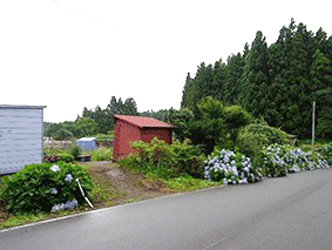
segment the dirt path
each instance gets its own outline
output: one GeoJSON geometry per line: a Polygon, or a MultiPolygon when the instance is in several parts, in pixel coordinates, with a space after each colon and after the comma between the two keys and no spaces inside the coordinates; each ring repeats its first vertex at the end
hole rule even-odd
{"type": "Polygon", "coordinates": [[[172,193],[169,189],[165,188],[161,182],[148,180],[143,175],[127,169],[119,168],[117,164],[112,162],[88,162],[83,164],[88,167],[89,174],[98,182],[98,184],[105,190],[109,189],[111,195],[106,199],[97,200],[95,206],[99,208],[111,205],[115,205],[130,202],[166,195],[172,193]]]}

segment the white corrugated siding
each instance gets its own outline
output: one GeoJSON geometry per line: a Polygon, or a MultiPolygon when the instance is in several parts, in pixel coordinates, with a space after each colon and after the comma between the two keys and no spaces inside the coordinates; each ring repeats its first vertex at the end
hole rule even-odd
{"type": "Polygon", "coordinates": [[[28,164],[37,163],[41,163],[43,154],[42,151],[43,127],[43,108],[30,108],[0,107],[0,174],[12,173],[18,171],[28,164]]]}

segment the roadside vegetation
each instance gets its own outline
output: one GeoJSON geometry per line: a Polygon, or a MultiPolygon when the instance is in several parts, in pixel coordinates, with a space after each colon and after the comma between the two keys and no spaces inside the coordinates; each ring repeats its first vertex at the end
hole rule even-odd
{"type": "Polygon", "coordinates": [[[57,140],[66,140],[65,148],[54,146],[44,149],[44,163],[26,166],[23,170],[11,176],[0,177],[0,228],[8,227],[81,212],[95,208],[107,207],[172,193],[219,186],[248,184],[262,181],[266,178],[283,177],[293,173],[329,168],[332,164],[332,129],[331,88],[332,70],[331,53],[332,39],[321,29],[314,33],[307,30],[304,24],[297,25],[293,19],[289,26],[281,29],[279,39],[268,47],[262,32],[258,31],[251,45],[246,44],[243,52],[229,57],[226,62],[219,60],[213,66],[202,63],[193,78],[188,74],[185,84],[180,109],[138,112],[136,103],[132,97],[124,101],[113,96],[105,109],[98,106],[93,110],[84,108],[82,114],[74,122],[44,123],[45,137],[57,140]],[[111,162],[113,154],[112,144],[114,136],[114,114],[150,116],[175,125],[173,143],[169,145],[155,138],[151,143],[141,142],[133,142],[131,146],[134,152],[116,164],[111,162]],[[79,137],[94,136],[99,148],[92,151],[83,151],[73,142],[79,137]],[[316,118],[318,138],[313,149],[310,141],[312,100],[317,102],[316,118]],[[82,154],[91,156],[91,163],[78,163],[82,154]]]}
{"type": "Polygon", "coordinates": [[[290,145],[292,141],[287,133],[279,129],[271,127],[261,119],[256,119],[240,107],[228,107],[212,97],[208,97],[198,103],[197,121],[191,110],[172,110],[168,116],[177,126],[174,135],[174,142],[170,145],[155,138],[149,143],[139,141],[131,143],[134,153],[122,159],[116,164],[111,162],[112,156],[112,147],[101,147],[93,151],[83,152],[75,145],[66,150],[52,149],[45,151],[44,164],[26,166],[23,170],[11,176],[2,177],[0,186],[0,228],[4,228],[77,213],[92,209],[84,197],[83,193],[95,208],[107,207],[172,193],[201,189],[210,187],[253,183],[261,181],[265,178],[286,176],[291,173],[297,173],[301,171],[328,168],[332,161],[332,143],[316,142],[314,151],[309,147],[310,141],[304,141],[296,145],[290,145]],[[90,154],[92,162],[88,163],[80,163],[76,161],[80,154],[90,154]],[[76,180],[80,182],[83,194],[76,180]]]}

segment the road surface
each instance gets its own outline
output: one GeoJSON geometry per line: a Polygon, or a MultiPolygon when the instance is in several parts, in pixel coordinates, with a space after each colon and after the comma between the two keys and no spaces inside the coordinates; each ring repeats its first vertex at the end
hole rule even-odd
{"type": "Polygon", "coordinates": [[[37,250],[68,249],[90,249],[94,250],[113,249],[169,249],[173,250],[234,249],[299,249],[303,250],[308,249],[332,249],[332,169],[290,174],[287,178],[267,179],[260,183],[242,186],[228,186],[178,195],[174,195],[120,206],[59,220],[16,229],[0,231],[0,250],[10,250],[30,249],[37,250]]]}

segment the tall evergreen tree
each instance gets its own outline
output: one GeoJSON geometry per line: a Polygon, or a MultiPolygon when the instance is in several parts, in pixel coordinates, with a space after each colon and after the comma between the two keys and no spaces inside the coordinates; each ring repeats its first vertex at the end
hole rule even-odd
{"type": "MultiPolygon", "coordinates": [[[[201,63],[194,78],[188,74],[183,92],[181,107],[193,110],[196,115],[200,113],[196,104],[205,97],[211,96],[228,105],[232,104],[241,105],[256,116],[262,116],[270,125],[281,128],[287,132],[303,136],[309,136],[311,132],[311,111],[312,101],[316,99],[318,110],[318,119],[321,124],[328,124],[331,112],[330,95],[330,89],[332,85],[332,36],[328,37],[321,27],[315,34],[308,30],[303,23],[297,24],[293,18],[288,27],[282,27],[276,42],[268,46],[262,33],[258,31],[251,47],[246,43],[242,54],[231,55],[225,63],[218,61],[212,66],[201,63]]],[[[322,131],[327,130],[327,126],[320,126],[322,131]]]]}
{"type": "Polygon", "coordinates": [[[225,68],[225,77],[224,94],[224,98],[222,99],[224,103],[229,105],[238,103],[239,101],[240,85],[240,81],[243,74],[244,68],[244,57],[239,53],[236,55],[231,55],[227,60],[227,64],[225,68]]]}
{"type": "Polygon", "coordinates": [[[192,92],[193,84],[193,79],[192,79],[190,74],[188,71],[184,87],[182,94],[182,98],[181,105],[182,108],[190,106],[190,96],[192,92]]]}
{"type": "Polygon", "coordinates": [[[268,53],[267,44],[264,37],[262,32],[258,31],[256,34],[256,37],[251,46],[251,50],[250,50],[245,59],[245,63],[241,86],[241,91],[240,93],[242,105],[255,116],[261,116],[268,115],[267,113],[269,106],[269,102],[267,94],[269,91],[270,80],[269,73],[268,61],[269,57],[268,53]]]}

